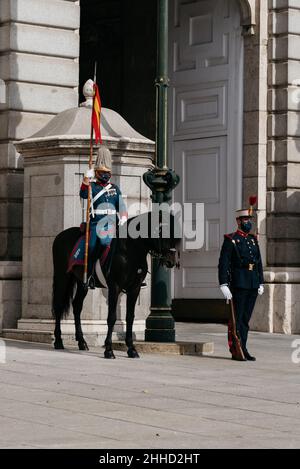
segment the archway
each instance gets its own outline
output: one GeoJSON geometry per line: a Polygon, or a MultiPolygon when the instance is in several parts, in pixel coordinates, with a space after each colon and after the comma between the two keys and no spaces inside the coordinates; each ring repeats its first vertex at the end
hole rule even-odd
{"type": "Polygon", "coordinates": [[[254,29],[255,21],[255,0],[238,0],[239,8],[240,6],[241,20],[241,24],[243,28],[245,34],[253,34],[254,32],[253,27],[254,29]]]}

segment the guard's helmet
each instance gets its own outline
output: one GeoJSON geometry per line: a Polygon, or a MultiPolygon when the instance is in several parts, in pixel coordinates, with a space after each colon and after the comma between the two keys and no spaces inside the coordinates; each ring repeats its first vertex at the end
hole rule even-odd
{"type": "Polygon", "coordinates": [[[99,148],[97,157],[95,165],[95,171],[101,171],[110,172],[111,174],[112,168],[112,162],[111,153],[109,149],[104,145],[102,144],[99,148]]]}

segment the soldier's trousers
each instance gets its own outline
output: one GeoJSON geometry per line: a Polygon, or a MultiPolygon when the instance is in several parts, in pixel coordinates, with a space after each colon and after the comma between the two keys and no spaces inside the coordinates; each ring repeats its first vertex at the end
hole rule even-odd
{"type": "MultiPolygon", "coordinates": [[[[232,293],[233,297],[233,303],[235,308],[236,320],[236,328],[240,338],[243,350],[247,350],[247,341],[249,328],[249,324],[258,294],[258,289],[237,289],[231,288],[232,293]]],[[[229,326],[228,333],[229,345],[230,343],[230,323],[229,326]]]]}

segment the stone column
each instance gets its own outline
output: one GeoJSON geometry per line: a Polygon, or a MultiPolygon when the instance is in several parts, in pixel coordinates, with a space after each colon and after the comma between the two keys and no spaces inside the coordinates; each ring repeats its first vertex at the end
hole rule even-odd
{"type": "MultiPolygon", "coordinates": [[[[22,317],[18,322],[17,330],[3,330],[4,337],[46,342],[51,342],[54,328],[51,311],[53,269],[52,264],[52,243],[58,233],[72,226],[78,226],[84,218],[79,196],[79,191],[84,173],[88,166],[91,113],[91,108],[81,107],[68,110],[58,115],[43,129],[30,139],[26,139],[17,144],[17,148],[24,158],[24,219],[23,252],[22,307],[22,317]]],[[[151,167],[155,144],[133,130],[120,115],[110,109],[103,109],[101,119],[102,135],[104,142],[112,151],[113,167],[112,180],[120,186],[130,211],[132,204],[138,204],[138,210],[148,211],[150,201],[149,192],[142,180],[143,173],[151,167]]],[[[86,299],[82,316],[84,332],[90,345],[103,344],[106,332],[107,308],[107,290],[95,290],[89,292],[86,299]]],[[[148,288],[141,291],[136,310],[134,329],[137,338],[144,338],[145,316],[149,311],[150,282],[148,278],[148,288]]],[[[125,319],[125,295],[121,295],[117,313],[118,320],[115,329],[117,333],[123,335],[125,319]]],[[[74,343],[74,323],[72,314],[62,325],[63,338],[66,343],[74,343]]]]}
{"type": "Polygon", "coordinates": [[[7,308],[7,300],[0,294],[0,328],[16,326],[16,320],[20,311],[18,305],[20,298],[21,259],[22,253],[23,163],[12,142],[29,136],[43,127],[57,113],[76,105],[78,101],[78,78],[79,36],[78,32],[80,19],[79,2],[64,0],[0,0],[0,79],[4,81],[6,92],[6,103],[0,103],[0,271],[0,291],[4,288],[7,296],[6,282],[10,281],[9,291],[16,301],[15,308],[7,308]]]}
{"type": "Polygon", "coordinates": [[[268,271],[265,276],[269,285],[265,302],[265,316],[269,310],[267,327],[271,332],[300,333],[300,174],[300,114],[299,110],[300,98],[300,5],[298,0],[274,0],[269,2],[270,6],[269,17],[269,83],[268,106],[269,111],[268,126],[268,175],[267,210],[268,214],[267,233],[268,244],[267,253],[268,271]]]}
{"type": "MultiPolygon", "coordinates": [[[[244,125],[243,148],[243,207],[249,207],[248,198],[252,195],[257,195],[258,199],[257,205],[258,209],[256,221],[256,225],[264,266],[266,265],[266,251],[267,247],[266,230],[266,189],[267,179],[266,175],[267,159],[267,94],[268,88],[267,81],[268,59],[268,8],[267,1],[256,3],[256,8],[252,5],[255,16],[254,35],[244,35],[244,125]]],[[[266,330],[264,302],[259,296],[256,305],[250,328],[257,330],[266,330]]]]}

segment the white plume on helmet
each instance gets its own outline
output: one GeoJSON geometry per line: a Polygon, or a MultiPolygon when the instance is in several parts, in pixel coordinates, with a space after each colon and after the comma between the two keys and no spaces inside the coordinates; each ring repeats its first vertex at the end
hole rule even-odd
{"type": "Polygon", "coordinates": [[[104,145],[101,145],[98,150],[98,153],[95,165],[95,171],[102,171],[111,172],[112,170],[112,159],[110,150],[104,145]]]}

